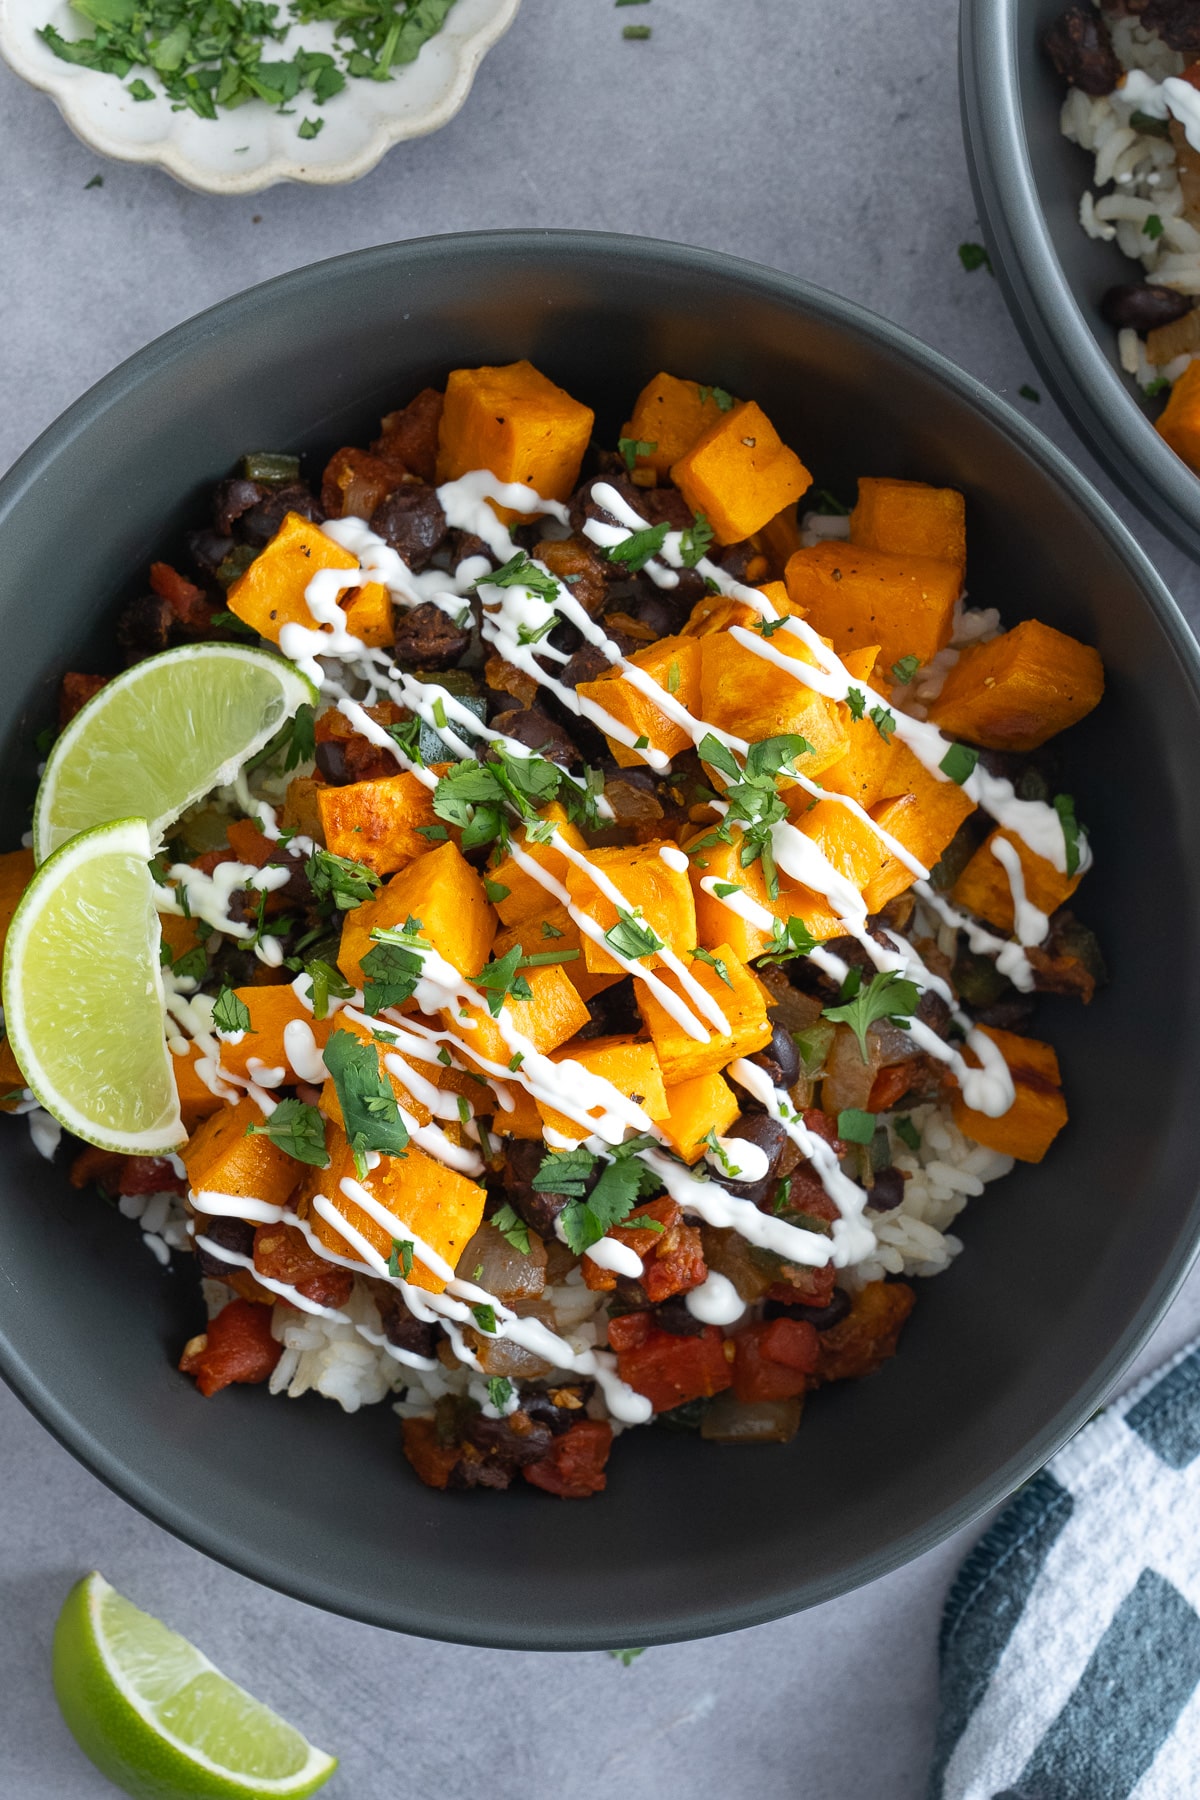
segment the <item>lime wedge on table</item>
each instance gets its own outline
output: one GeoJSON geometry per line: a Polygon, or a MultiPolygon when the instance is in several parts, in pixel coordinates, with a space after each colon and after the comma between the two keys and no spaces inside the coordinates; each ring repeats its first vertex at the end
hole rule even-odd
{"type": "Polygon", "coordinates": [[[295,1729],[215,1669],[191,1644],[118,1594],[98,1573],[92,1573],[72,1588],[58,1619],[53,1646],[53,1680],[61,1711],[80,1747],[112,1782],[142,1800],[246,1800],[257,1796],[295,1797],[312,1794],[336,1768],[336,1760],[311,1746],[295,1729]]]}
{"type": "Polygon", "coordinates": [[[152,1154],[176,1148],[185,1138],[164,1030],[164,1003],[159,961],[160,930],[149,863],[152,850],[147,824],[138,818],[101,826],[74,838],[38,868],[13,917],[5,946],[3,988],[5,1024],[15,1057],[38,1101],[71,1132],[104,1148],[135,1154],[152,1154]]]}
{"type": "Polygon", "coordinates": [[[249,646],[207,643],[183,646],[148,658],[109,682],[72,720],[53,747],[37,794],[33,826],[35,857],[40,862],[74,834],[111,820],[138,816],[147,820],[154,847],[166,826],[216,785],[231,780],[244,762],[262,748],[302,703],[315,701],[316,693],[308,679],[277,654],[249,646]]]}

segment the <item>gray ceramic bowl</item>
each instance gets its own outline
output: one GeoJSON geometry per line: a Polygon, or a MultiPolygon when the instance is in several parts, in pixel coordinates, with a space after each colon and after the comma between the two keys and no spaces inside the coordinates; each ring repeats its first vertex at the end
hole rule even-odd
{"type": "Polygon", "coordinates": [[[1200,556],[1200,479],[1175,455],[1152,427],[1163,402],[1144,399],[1118,364],[1116,332],[1100,315],[1100,299],[1110,286],[1139,279],[1139,268],[1113,244],[1090,239],[1078,224],[1078,207],[1092,174],[1092,157],[1060,135],[1059,114],[1066,89],[1040,49],[1041,32],[1061,13],[1067,0],[960,0],[960,69],[963,122],[974,192],[994,268],[1023,337],[1048,384],[1094,452],[1123,489],[1162,530],[1193,555],[1200,556]]]}
{"type": "Polygon", "coordinates": [[[607,1495],[580,1508],[522,1488],[505,1495],[431,1494],[408,1473],[387,1406],[349,1418],[324,1400],[285,1403],[244,1388],[205,1402],[172,1365],[200,1314],[193,1268],[159,1269],[130,1225],[38,1160],[19,1127],[6,1128],[0,1191],[0,1369],[52,1432],[117,1491],[186,1540],[254,1577],[319,1605],[407,1632],[535,1649],[641,1644],[741,1627],[827,1599],[916,1555],[1013,1489],[1093,1410],[1163,1310],[1191,1260],[1199,1229],[1194,1119],[1200,1052],[1194,920],[1200,907],[1200,817],[1194,803],[1200,723],[1197,652],[1167,593],[1106,507],[1026,423],[945,362],[881,321],[797,281],[702,251],[616,237],[523,233],[437,239],[376,249],[295,273],[223,304],[152,345],[89,393],[31,450],[0,488],[0,605],[6,656],[0,843],[18,841],[34,783],[33,732],[50,718],[57,674],[102,653],[114,603],[202,506],[206,488],[249,446],[328,450],[370,436],[377,417],[456,364],[529,357],[598,409],[600,437],[612,442],[638,385],[664,365],[758,398],[829,489],[848,494],[859,472],[926,478],[966,490],[972,598],[1017,618],[1034,613],[1101,646],[1112,686],[1104,708],[1072,738],[1070,776],[1099,858],[1083,908],[1108,944],[1115,980],[1089,1011],[1047,1008],[1046,1027],[1062,1054],[1073,1124],[1042,1167],[1021,1169],[967,1211],[961,1263],[923,1288],[899,1358],[874,1379],[817,1395],[791,1447],[736,1450],[643,1430],[616,1445],[607,1495]]]}

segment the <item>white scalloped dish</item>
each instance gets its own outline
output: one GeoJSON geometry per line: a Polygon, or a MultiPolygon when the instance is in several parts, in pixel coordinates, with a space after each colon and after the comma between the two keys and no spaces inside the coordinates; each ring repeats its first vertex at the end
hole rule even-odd
{"type": "MultiPolygon", "coordinates": [[[[354,80],[322,107],[307,110],[326,121],[318,136],[306,141],[297,136],[302,110],[285,116],[257,100],[210,120],[174,110],[165,95],[138,102],[115,76],[62,62],[36,34],[51,23],[65,36],[76,39],[88,29],[64,0],[0,0],[0,55],[19,76],[53,96],[69,126],[85,144],[108,158],[159,166],[190,188],[228,196],[252,193],[286,180],[328,186],[354,180],[370,171],[395,143],[434,131],[449,121],[465,101],[481,59],[512,23],[521,0],[456,0],[441,31],[425,43],[414,63],[399,68],[391,81],[354,80]]],[[[315,50],[332,49],[333,26],[320,23],[293,29],[278,51],[284,58],[300,46],[315,50]]]]}

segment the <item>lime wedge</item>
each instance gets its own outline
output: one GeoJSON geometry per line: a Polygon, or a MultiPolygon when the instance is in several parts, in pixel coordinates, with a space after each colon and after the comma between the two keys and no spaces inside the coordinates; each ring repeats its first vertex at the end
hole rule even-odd
{"type": "Polygon", "coordinates": [[[53,1645],[53,1680],[59,1707],[80,1748],[114,1784],[142,1800],[246,1800],[257,1796],[296,1797],[312,1794],[338,1766],[335,1759],[309,1745],[299,1732],[223,1675],[192,1645],[120,1595],[96,1572],[73,1587],[58,1618],[53,1645]]]}
{"type": "Polygon", "coordinates": [[[102,1148],[133,1154],[155,1154],[174,1149],[185,1140],[164,1024],[164,999],[159,960],[160,929],[149,862],[153,846],[144,820],[125,820],[95,828],[70,840],[37,870],[12,919],[4,952],[3,1000],[6,1029],[16,1060],[36,1098],[67,1130],[102,1148]]]}
{"type": "Polygon", "coordinates": [[[317,694],[308,679],[277,654],[249,646],[207,643],[183,646],[148,658],[109,682],[71,721],[52,749],[36,798],[33,826],[35,858],[40,862],[75,834],[111,820],[138,816],[146,819],[155,848],[165,827],[216,785],[231,781],[246,760],[262,748],[302,703],[314,703],[317,694]]]}

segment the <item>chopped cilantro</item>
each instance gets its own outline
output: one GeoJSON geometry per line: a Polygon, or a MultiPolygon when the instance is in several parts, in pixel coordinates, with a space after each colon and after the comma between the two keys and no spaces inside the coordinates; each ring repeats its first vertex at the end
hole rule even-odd
{"type": "Polygon", "coordinates": [[[369,1016],[376,1017],[384,1008],[396,1007],[411,998],[422,977],[424,965],[423,947],[417,948],[413,939],[405,939],[403,934],[387,934],[373,933],[373,946],[362,958],[364,1008],[369,1016]]]}
{"type": "Polygon", "coordinates": [[[543,921],[541,925],[541,933],[542,937],[547,939],[554,938],[561,938],[564,934],[562,930],[553,926],[547,921],[543,921]]]}
{"type": "Polygon", "coordinates": [[[714,539],[714,530],[706,515],[702,512],[696,512],[691,526],[684,529],[681,535],[680,554],[685,567],[695,568],[699,561],[707,555],[714,539]]]}
{"type": "Polygon", "coordinates": [[[802,918],[792,915],[785,921],[775,919],[771,940],[764,955],[757,960],[761,962],[778,963],[792,960],[799,956],[808,956],[816,947],[816,942],[802,918]]]}
{"type": "Polygon", "coordinates": [[[638,41],[649,40],[652,35],[652,27],[645,25],[626,25],[621,32],[624,40],[638,41]]]}
{"type": "Polygon", "coordinates": [[[961,787],[970,778],[978,761],[979,752],[971,747],[957,743],[951,745],[939,765],[940,770],[961,787]]]}
{"type": "Polygon", "coordinates": [[[491,1225],[501,1233],[510,1245],[520,1253],[525,1255],[529,1254],[530,1248],[529,1228],[507,1201],[493,1215],[490,1221],[491,1225]]]}
{"type": "Polygon", "coordinates": [[[1018,391],[1021,397],[1033,403],[1040,403],[1041,393],[1030,384],[1026,383],[1021,385],[1018,391]]]}
{"type": "Polygon", "coordinates": [[[489,902],[495,905],[509,898],[512,890],[504,884],[485,878],[484,883],[485,893],[489,902]]]}
{"type": "Polygon", "coordinates": [[[958,247],[958,255],[963,268],[967,272],[974,272],[981,268],[986,268],[989,273],[994,273],[988,252],[983,245],[972,242],[963,242],[958,247]]]}
{"type": "Polygon", "coordinates": [[[212,1020],[217,1032],[229,1034],[254,1031],[249,1010],[233,989],[223,985],[218,994],[213,1007],[212,1020]]]}
{"type": "Polygon", "coordinates": [[[402,1278],[407,1280],[411,1274],[414,1261],[415,1247],[412,1241],[393,1238],[388,1264],[388,1273],[394,1279],[402,1278]]]}
{"type": "Polygon", "coordinates": [[[305,871],[317,900],[332,899],[336,908],[343,911],[349,910],[372,898],[380,883],[380,875],[352,859],[340,856],[318,847],[314,850],[305,863],[305,871]]]}
{"type": "Polygon", "coordinates": [[[886,707],[876,706],[871,709],[869,716],[886,745],[890,744],[892,736],[896,728],[896,721],[894,716],[886,707]]]}
{"type": "Polygon", "coordinates": [[[831,516],[848,517],[851,509],[841,501],[827,489],[821,488],[816,491],[816,505],[812,510],[823,516],[831,516]]]}
{"type": "Polygon", "coordinates": [[[855,721],[860,721],[864,718],[866,702],[864,693],[858,687],[851,687],[847,690],[846,701],[851,717],[855,721]]]}
{"type": "Polygon", "coordinates": [[[487,586],[505,588],[523,586],[538,598],[550,603],[559,597],[559,583],[549,572],[538,567],[524,551],[518,551],[501,568],[478,578],[472,585],[472,592],[487,586]]]}
{"type": "Polygon", "coordinates": [[[325,1142],[325,1121],[317,1108],[296,1098],[286,1098],[280,1102],[268,1118],[248,1126],[245,1135],[263,1135],[293,1159],[316,1168],[326,1168],[330,1161],[325,1142]]]}
{"type": "Polygon", "coordinates": [[[664,521],[658,525],[633,532],[621,542],[605,548],[605,554],[609,561],[618,563],[631,573],[639,571],[660,552],[670,529],[668,523],[664,521]]]}
{"type": "MultiPolygon", "coordinates": [[[[608,1654],[626,1668],[630,1666],[636,1659],[645,1654],[644,1648],[639,1647],[609,1650],[608,1654]]],[[[618,4],[624,3],[624,0],[617,0],[618,4]]]]}
{"type": "Polygon", "coordinates": [[[710,398],[721,412],[727,412],[731,410],[735,403],[734,397],[724,388],[717,386],[699,386],[698,395],[701,405],[706,404],[710,398]]]}
{"type": "Polygon", "coordinates": [[[145,81],[139,78],[130,84],[128,91],[135,101],[147,101],[153,98],[153,91],[145,81]]]}
{"type": "Polygon", "coordinates": [[[901,685],[911,683],[920,666],[920,658],[914,654],[909,654],[900,659],[892,665],[892,673],[895,680],[901,685]]]}
{"type": "MultiPolygon", "coordinates": [[[[657,449],[657,442],[652,442],[622,437],[618,439],[617,448],[625,463],[627,471],[632,473],[639,458],[651,456],[657,449]]],[[[617,0],[617,4],[644,3],[644,0],[617,0]]]]}
{"type": "Polygon", "coordinates": [[[755,627],[765,638],[770,639],[788,623],[787,615],[774,620],[758,619],[755,623],[755,627]]]}
{"type": "Polygon", "coordinates": [[[513,1383],[506,1377],[494,1377],[488,1380],[487,1385],[489,1400],[499,1413],[503,1413],[512,1397],[514,1392],[513,1383]]]}
{"type": "Polygon", "coordinates": [[[713,885],[713,892],[716,898],[723,899],[745,891],[739,884],[715,881],[713,885]]]}
{"type": "Polygon", "coordinates": [[[332,1033],[323,1051],[326,1066],[333,1080],[343,1115],[344,1129],[352,1151],[360,1181],[366,1174],[366,1152],[373,1151],[392,1156],[404,1155],[410,1137],[400,1113],[393,1089],[379,1067],[379,1051],[352,1033],[339,1028],[332,1033]]]}
{"type": "Polygon", "coordinates": [[[856,1036],[864,1064],[870,1060],[865,1035],[872,1023],[884,1020],[905,1028],[907,1019],[915,1013],[920,1003],[920,991],[914,982],[902,977],[894,970],[877,972],[866,987],[860,987],[846,1003],[824,1009],[824,1017],[832,1022],[847,1024],[856,1036]]]}
{"type": "Polygon", "coordinates": [[[760,859],[768,893],[773,900],[778,894],[778,880],[772,851],[772,827],[788,818],[788,810],[777,789],[776,780],[780,773],[789,771],[797,758],[812,751],[811,743],[797,734],[784,734],[760,740],[749,748],[744,765],[740,766],[730,750],[710,732],[702,738],[698,747],[700,758],[726,778],[726,813],[721,823],[692,845],[694,851],[722,842],[733,842],[733,826],[741,827],[740,863],[743,868],[760,859]]]}
{"type": "Polygon", "coordinates": [[[486,1334],[493,1335],[497,1332],[497,1322],[495,1308],[490,1304],[479,1304],[469,1307],[479,1329],[486,1334]]]}
{"type": "Polygon", "coordinates": [[[705,949],[700,947],[694,947],[691,952],[692,957],[700,960],[712,967],[726,986],[732,989],[734,985],[729,973],[727,965],[724,960],[705,949]]]}
{"type": "Polygon", "coordinates": [[[517,942],[502,958],[489,961],[481,972],[474,977],[474,985],[483,991],[487,1008],[493,1017],[498,1017],[506,997],[511,995],[514,1000],[527,1001],[533,997],[529,983],[518,972],[523,960],[522,946],[517,942]]]}
{"type": "Polygon", "coordinates": [[[667,690],[669,694],[674,695],[678,693],[681,683],[681,675],[680,666],[677,660],[673,659],[670,664],[668,669],[667,690]]]}
{"type": "Polygon", "coordinates": [[[635,912],[621,912],[616,924],[604,934],[604,942],[620,957],[635,961],[663,949],[663,942],[639,914],[635,912]]]}
{"type": "Polygon", "coordinates": [[[837,1122],[837,1136],[847,1142],[862,1145],[869,1145],[874,1137],[876,1126],[876,1119],[874,1114],[855,1108],[848,1108],[839,1112],[837,1122]]]}
{"type": "Polygon", "coordinates": [[[298,129],[298,137],[303,140],[310,140],[316,138],[323,128],[325,122],[323,118],[314,119],[305,117],[298,129]]]}
{"type": "Polygon", "coordinates": [[[1153,240],[1157,240],[1163,235],[1164,227],[1162,219],[1157,213],[1151,213],[1146,218],[1142,228],[1144,235],[1153,240]]]}

